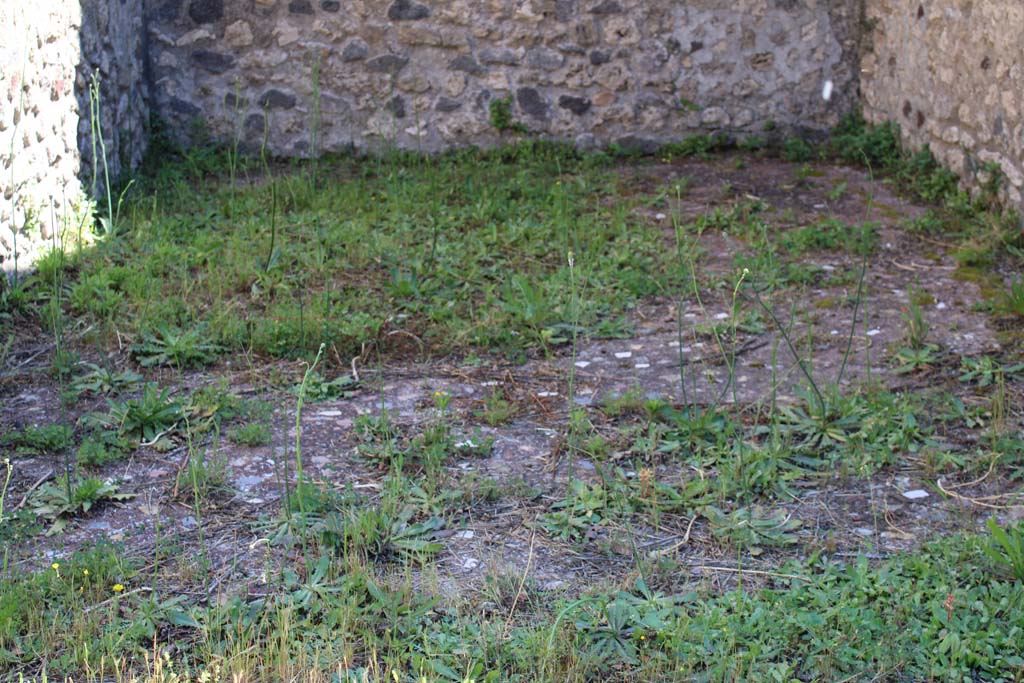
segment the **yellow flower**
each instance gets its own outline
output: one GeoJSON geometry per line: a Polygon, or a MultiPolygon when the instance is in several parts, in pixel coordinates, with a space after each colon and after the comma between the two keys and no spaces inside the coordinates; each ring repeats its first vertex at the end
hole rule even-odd
{"type": "Polygon", "coordinates": [[[60,567],[59,563],[55,562],[51,564],[51,568],[55,571],[59,571],[59,567],[60,567]]]}
{"type": "Polygon", "coordinates": [[[84,569],[83,571],[83,575],[87,577],[89,574],[90,573],[88,569],[84,569]]]}
{"type": "Polygon", "coordinates": [[[120,593],[124,591],[124,587],[122,584],[118,583],[112,587],[112,590],[116,593],[120,593]]]}

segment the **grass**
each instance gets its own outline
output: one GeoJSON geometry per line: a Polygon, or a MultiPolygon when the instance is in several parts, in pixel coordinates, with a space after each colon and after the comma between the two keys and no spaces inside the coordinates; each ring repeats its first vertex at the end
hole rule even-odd
{"type": "MultiPolygon", "coordinates": [[[[834,183],[820,156],[868,164],[890,185],[932,203],[925,220],[907,221],[904,234],[948,241],[961,260],[997,279],[1021,248],[989,193],[971,198],[926,154],[903,154],[896,131],[850,119],[821,148],[792,137],[778,147],[758,138],[720,160],[727,140],[697,135],[665,148],[654,161],[533,142],[495,150],[319,160],[315,167],[243,159],[200,148],[138,180],[95,249],[51,257],[5,296],[0,331],[11,336],[0,385],[53,387],[64,412],[5,433],[0,535],[0,679],[175,682],[220,680],[449,681],[1022,680],[1022,526],[989,511],[1019,504],[1024,445],[1019,436],[1022,366],[1019,349],[960,355],[936,342],[934,283],[913,281],[886,300],[859,269],[880,259],[885,220],[784,211],[730,181],[702,211],[707,184],[643,176],[689,158],[740,174],[772,152],[801,166],[782,166],[781,181],[839,204],[858,201],[857,176],[834,183]],[[683,400],[657,395],[641,381],[589,385],[584,367],[600,354],[635,370],[659,361],[606,351],[662,333],[676,333],[665,372],[680,378],[683,400]],[[101,529],[115,524],[122,541],[60,549],[61,530],[101,529]],[[32,363],[32,342],[14,328],[51,329],[59,343],[32,363]],[[742,381],[770,363],[770,383],[757,401],[744,398],[742,381]],[[869,330],[879,317],[894,325],[891,349],[871,349],[869,330]],[[904,477],[928,489],[931,508],[903,501],[904,477]],[[841,383],[820,356],[829,344],[841,350],[830,358],[858,381],[841,383]],[[763,340],[772,353],[749,360],[763,340]],[[903,314],[877,310],[900,300],[903,314]]],[[[1018,318],[1019,280],[1003,278],[990,303],[993,324],[1018,318]]],[[[491,109],[495,127],[516,132],[500,103],[491,109]]]]}
{"type": "MultiPolygon", "coordinates": [[[[118,586],[133,585],[140,574],[115,549],[101,546],[72,556],[55,568],[29,577],[3,579],[0,607],[5,627],[0,633],[0,650],[9,657],[21,648],[54,653],[50,668],[117,672],[119,657],[128,657],[160,634],[195,632],[195,637],[177,642],[205,666],[151,662],[151,667],[174,668],[189,678],[217,669],[224,673],[250,673],[248,650],[262,651],[278,662],[266,675],[295,673],[288,661],[302,661],[310,653],[346,680],[382,680],[385,669],[404,679],[453,680],[472,675],[477,680],[586,680],[593,676],[629,680],[765,678],[835,680],[876,672],[921,680],[1011,680],[1024,664],[1017,646],[1024,632],[1020,586],[977,563],[986,541],[960,537],[926,545],[919,553],[871,565],[864,559],[838,563],[818,557],[780,567],[763,590],[719,593],[698,587],[675,593],[669,571],[621,588],[594,589],[573,600],[535,587],[523,607],[525,614],[510,625],[503,614],[474,615],[417,595],[408,585],[387,586],[370,566],[339,562],[324,554],[308,577],[288,573],[274,577],[275,595],[248,605],[232,598],[220,607],[198,609],[147,591],[115,592],[118,586]]],[[[360,547],[366,549],[368,527],[388,535],[384,522],[360,516],[360,547]]]]}
{"type": "Polygon", "coordinates": [[[616,178],[597,157],[581,157],[565,148],[536,144],[528,149],[454,153],[434,159],[397,157],[376,161],[343,158],[331,164],[333,191],[323,192],[302,174],[251,170],[239,189],[181,164],[125,209],[136,227],[128,235],[106,241],[96,256],[75,265],[80,313],[100,319],[109,313],[105,299],[117,299],[119,331],[135,337],[134,351],[143,364],[199,365],[212,362],[218,353],[246,348],[256,353],[286,357],[315,351],[322,340],[347,359],[369,344],[391,349],[417,338],[431,354],[478,346],[515,352],[559,342],[572,322],[566,293],[569,271],[563,255],[572,249],[585,267],[588,286],[602,295],[580,307],[578,325],[595,334],[619,334],[614,317],[641,298],[663,291],[675,280],[671,262],[658,247],[658,230],[601,201],[616,192],[616,178]],[[266,231],[271,198],[276,202],[276,237],[266,231]],[[271,239],[276,240],[272,264],[265,257],[271,239]],[[638,277],[622,278],[623,271],[636,271],[638,277]],[[346,268],[335,267],[341,256],[346,268]]]}

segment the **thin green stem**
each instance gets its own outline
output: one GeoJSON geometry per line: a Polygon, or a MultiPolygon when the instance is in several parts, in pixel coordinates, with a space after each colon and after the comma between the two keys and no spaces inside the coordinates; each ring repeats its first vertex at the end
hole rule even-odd
{"type": "Polygon", "coordinates": [[[306,544],[306,530],[304,489],[304,472],[301,445],[301,413],[305,398],[306,390],[309,380],[321,360],[327,344],[321,343],[313,363],[307,367],[298,391],[295,422],[295,441],[296,475],[297,480],[296,487],[297,506],[299,511],[301,530],[301,535],[304,551],[306,544]]]}
{"type": "Polygon", "coordinates": [[[813,378],[811,373],[797,351],[788,333],[772,309],[764,302],[755,289],[750,289],[755,300],[770,317],[782,336],[802,372],[807,379],[814,394],[819,403],[822,419],[826,418],[827,406],[825,399],[813,378]]]}
{"type": "Polygon", "coordinates": [[[574,454],[578,438],[576,431],[576,422],[574,418],[575,410],[575,375],[578,341],[578,306],[575,275],[575,259],[574,252],[570,249],[567,254],[570,277],[570,304],[572,312],[572,333],[568,388],[568,402],[570,439],[567,474],[567,487],[571,484],[573,476],[574,454]]]}
{"type": "MultiPolygon", "coordinates": [[[[107,234],[116,234],[117,230],[116,222],[117,218],[114,212],[106,145],[102,130],[100,80],[98,74],[93,71],[90,87],[90,99],[94,123],[95,135],[100,147],[100,157],[103,167],[105,187],[104,187],[107,203],[108,217],[107,234]]],[[[95,176],[94,178],[94,190],[95,188],[95,176]]]]}
{"type": "Polygon", "coordinates": [[[874,176],[870,161],[863,151],[864,161],[868,169],[870,191],[868,197],[865,212],[865,221],[861,231],[862,243],[862,259],[857,288],[854,310],[846,346],[836,381],[837,390],[845,372],[851,352],[856,329],[857,319],[863,297],[865,279],[868,262],[868,250],[866,242],[866,230],[870,216],[870,212],[874,197],[874,176]]]}

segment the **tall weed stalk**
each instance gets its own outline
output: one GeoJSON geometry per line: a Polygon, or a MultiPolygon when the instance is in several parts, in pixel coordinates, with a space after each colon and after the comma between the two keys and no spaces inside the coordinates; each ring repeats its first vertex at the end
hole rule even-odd
{"type": "MultiPolygon", "coordinates": [[[[66,211],[62,217],[59,230],[55,212],[51,204],[51,247],[53,256],[57,261],[53,266],[53,279],[51,285],[51,299],[48,307],[49,321],[54,340],[55,353],[54,351],[55,366],[60,396],[65,394],[66,369],[64,365],[67,355],[64,346],[64,326],[62,304],[64,286],[66,211]]],[[[73,499],[72,495],[70,445],[65,443],[62,448],[64,471],[65,492],[69,501],[73,499]]],[[[66,425],[67,419],[65,402],[60,400],[60,425],[66,425]]]]}
{"type": "MultiPolygon", "coordinates": [[[[93,156],[92,191],[92,200],[96,199],[98,191],[99,164],[102,162],[104,180],[104,191],[107,207],[107,217],[99,219],[105,236],[116,236],[119,229],[120,212],[126,195],[134,183],[134,178],[120,191],[115,211],[106,143],[103,135],[101,113],[101,96],[100,79],[97,73],[93,72],[89,85],[91,141],[93,156]]],[[[79,230],[78,240],[80,248],[82,238],[79,230]]]]}
{"type": "Polygon", "coordinates": [[[306,530],[304,484],[304,472],[301,443],[301,414],[305,399],[306,391],[309,381],[320,362],[327,344],[321,343],[313,363],[308,365],[299,388],[296,403],[295,430],[296,494],[296,498],[300,521],[300,532],[304,553],[306,548],[306,530]]]}
{"type": "Polygon", "coordinates": [[[570,300],[572,325],[571,352],[568,386],[568,403],[570,438],[567,473],[567,495],[570,489],[573,476],[574,455],[578,439],[575,400],[575,374],[578,345],[578,324],[579,318],[575,271],[575,256],[573,250],[568,250],[567,255],[570,277],[570,300]]]}
{"type": "Polygon", "coordinates": [[[93,198],[97,197],[98,185],[99,165],[102,161],[107,209],[107,219],[112,223],[105,225],[105,232],[109,234],[113,230],[114,212],[106,145],[102,130],[100,77],[97,73],[93,71],[89,86],[90,114],[90,123],[92,138],[93,164],[93,175],[92,179],[93,191],[93,198]],[[97,145],[99,149],[97,155],[97,145]]]}
{"type": "Polygon", "coordinates": [[[261,147],[261,163],[265,177],[265,181],[269,187],[271,198],[270,225],[270,241],[264,266],[264,272],[269,272],[276,262],[278,252],[276,244],[277,234],[276,216],[278,199],[277,194],[277,186],[269,165],[268,154],[269,130],[269,112],[264,110],[264,130],[261,147]]]}

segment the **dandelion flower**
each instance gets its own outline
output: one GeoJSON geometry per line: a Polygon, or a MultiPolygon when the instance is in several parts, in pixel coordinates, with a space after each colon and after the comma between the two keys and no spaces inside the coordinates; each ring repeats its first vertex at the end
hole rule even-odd
{"type": "Polygon", "coordinates": [[[118,583],[112,587],[112,590],[116,593],[120,593],[124,591],[124,587],[122,584],[118,583]]]}
{"type": "Polygon", "coordinates": [[[88,569],[84,569],[83,571],[83,575],[87,577],[88,577],[90,573],[88,569]]]}
{"type": "Polygon", "coordinates": [[[55,571],[59,571],[60,566],[59,563],[55,562],[51,564],[51,568],[55,571]]]}

